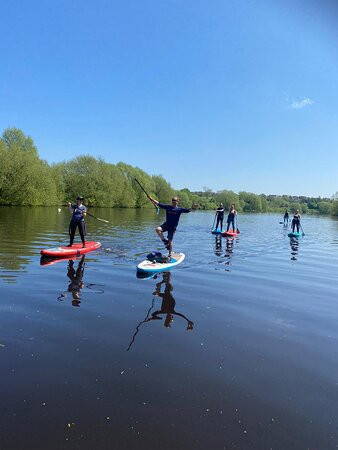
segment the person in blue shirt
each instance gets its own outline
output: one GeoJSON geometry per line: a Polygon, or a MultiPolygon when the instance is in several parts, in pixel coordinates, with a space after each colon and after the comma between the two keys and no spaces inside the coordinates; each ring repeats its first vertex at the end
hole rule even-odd
{"type": "Polygon", "coordinates": [[[70,247],[73,245],[76,228],[78,228],[81,238],[82,243],[82,247],[85,247],[85,242],[86,228],[84,218],[87,210],[83,203],[84,198],[78,195],[77,199],[77,203],[72,205],[70,202],[68,204],[69,210],[72,215],[71,221],[69,225],[70,244],[67,246],[70,247]]]}
{"type": "Polygon", "coordinates": [[[156,228],[156,232],[162,241],[169,252],[168,259],[170,259],[172,252],[172,243],[175,232],[178,225],[179,220],[182,213],[189,213],[191,209],[183,208],[178,206],[179,201],[178,197],[172,197],[172,204],[170,205],[163,204],[149,196],[149,198],[155,206],[166,210],[166,221],[160,226],[156,228]],[[167,239],[165,239],[163,233],[167,231],[167,239]]]}

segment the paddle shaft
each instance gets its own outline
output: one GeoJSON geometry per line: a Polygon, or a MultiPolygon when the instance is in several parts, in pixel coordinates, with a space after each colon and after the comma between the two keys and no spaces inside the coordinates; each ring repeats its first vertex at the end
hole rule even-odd
{"type": "Polygon", "coordinates": [[[87,212],[86,213],[86,214],[100,221],[107,223],[109,223],[109,221],[101,218],[99,218],[94,215],[87,212]]]}
{"type": "Polygon", "coordinates": [[[159,209],[157,205],[155,204],[154,204],[149,195],[137,179],[135,177],[135,180],[145,194],[154,206],[156,209],[158,213],[159,209]]]}
{"type": "Polygon", "coordinates": [[[211,231],[212,229],[213,231],[214,227],[215,224],[217,213],[216,211],[213,223],[211,231]]]}

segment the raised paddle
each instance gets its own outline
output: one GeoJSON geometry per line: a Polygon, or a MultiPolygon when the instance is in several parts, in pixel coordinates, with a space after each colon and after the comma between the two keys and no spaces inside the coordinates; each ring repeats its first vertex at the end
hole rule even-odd
{"type": "Polygon", "coordinates": [[[135,177],[135,180],[140,187],[147,197],[151,202],[154,206],[157,212],[158,215],[160,211],[160,210],[153,202],[150,197],[149,195],[137,179],[135,177]]]}

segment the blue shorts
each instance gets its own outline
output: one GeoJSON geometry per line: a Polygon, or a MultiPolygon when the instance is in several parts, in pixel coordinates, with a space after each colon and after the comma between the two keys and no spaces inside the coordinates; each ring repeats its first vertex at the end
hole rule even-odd
{"type": "Polygon", "coordinates": [[[167,238],[169,241],[173,240],[174,234],[176,230],[176,228],[171,227],[165,222],[159,227],[161,227],[163,232],[167,232],[168,233],[167,238]]]}

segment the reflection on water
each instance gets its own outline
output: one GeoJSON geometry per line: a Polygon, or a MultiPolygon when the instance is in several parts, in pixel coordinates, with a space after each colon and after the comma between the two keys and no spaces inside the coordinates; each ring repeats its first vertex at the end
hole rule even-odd
{"type": "Polygon", "coordinates": [[[299,242],[298,238],[292,237],[290,238],[291,256],[291,260],[296,262],[298,254],[299,242]]]}
{"type": "Polygon", "coordinates": [[[67,294],[71,292],[72,298],[72,305],[78,307],[79,307],[81,302],[80,298],[81,290],[84,286],[83,278],[84,274],[85,262],[85,255],[83,255],[78,263],[76,270],[74,264],[74,260],[69,260],[67,268],[67,276],[70,281],[67,291],[63,292],[58,298],[58,300],[63,301],[67,298],[67,294]]]}
{"type": "Polygon", "coordinates": [[[216,256],[222,256],[222,237],[221,235],[217,235],[215,236],[214,247],[214,252],[216,256]]]}
{"type": "Polygon", "coordinates": [[[187,325],[186,330],[193,330],[194,323],[182,313],[176,311],[176,302],[172,294],[173,288],[171,281],[172,276],[171,272],[164,272],[159,275],[162,276],[162,280],[156,283],[155,291],[152,293],[153,297],[151,306],[147,312],[145,319],[140,322],[137,326],[131,341],[128,347],[127,351],[129,351],[133,344],[140,329],[141,325],[154,321],[164,319],[163,326],[169,329],[172,325],[175,317],[181,318],[185,320],[187,325]],[[161,308],[150,313],[155,306],[155,297],[158,297],[162,299],[161,308]],[[162,293],[162,286],[164,287],[162,293]]]}
{"type": "Polygon", "coordinates": [[[68,242],[69,213],[64,207],[59,214],[56,208],[0,208],[0,325],[1,419],[0,449],[21,449],[48,450],[66,448],[88,450],[95,448],[186,450],[237,448],[243,450],[304,448],[329,449],[338,446],[336,419],[338,412],[337,374],[338,370],[337,244],[338,220],[308,216],[301,221],[307,238],[290,241],[278,215],[241,214],[241,235],[235,238],[210,237],[213,212],[197,211],[182,218],[175,239],[175,246],[186,255],[186,261],[170,272],[140,280],[135,276],[136,266],[151,250],[163,250],[153,230],[160,221],[154,210],[96,210],[92,213],[110,221],[109,225],[87,218],[88,238],[102,242],[102,248],[80,259],[50,260],[40,265],[40,249],[68,242]]]}

